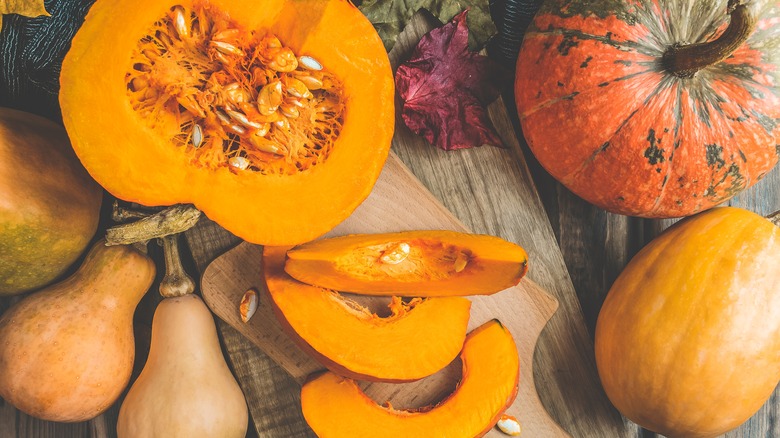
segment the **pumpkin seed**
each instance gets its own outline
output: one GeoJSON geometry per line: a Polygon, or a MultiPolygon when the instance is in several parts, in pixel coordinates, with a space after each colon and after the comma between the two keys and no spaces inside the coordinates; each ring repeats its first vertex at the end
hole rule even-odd
{"type": "Polygon", "coordinates": [[[189,28],[187,25],[183,8],[180,4],[173,7],[173,21],[174,27],[180,38],[185,38],[189,36],[189,28]]]}
{"type": "Polygon", "coordinates": [[[234,156],[229,159],[228,162],[230,166],[243,170],[247,169],[248,168],[250,164],[249,160],[244,157],[240,156],[234,156]]]}
{"type": "Polygon", "coordinates": [[[227,114],[234,120],[238,122],[247,127],[258,129],[263,125],[257,122],[250,121],[245,114],[231,109],[226,109],[227,114]]]}
{"type": "Polygon", "coordinates": [[[465,254],[462,252],[458,252],[458,254],[454,262],[454,269],[456,273],[459,273],[463,271],[467,265],[469,261],[469,257],[465,254]]]}
{"type": "Polygon", "coordinates": [[[302,98],[309,98],[313,97],[312,93],[310,92],[305,83],[298,79],[288,76],[282,79],[284,84],[284,88],[287,93],[295,97],[302,98]]]}
{"type": "Polygon", "coordinates": [[[234,39],[239,36],[239,30],[232,28],[230,29],[226,29],[218,32],[213,35],[211,39],[218,41],[225,41],[229,40],[234,39]]]}
{"type": "Polygon", "coordinates": [[[212,40],[211,45],[220,52],[226,55],[244,56],[244,52],[237,47],[231,44],[222,41],[218,41],[212,40]]]}
{"type": "Polygon", "coordinates": [[[410,252],[410,245],[405,242],[400,242],[384,251],[380,257],[380,261],[384,263],[393,265],[398,264],[402,262],[409,256],[410,252]]]}
{"type": "Polygon", "coordinates": [[[273,123],[279,128],[289,131],[291,127],[288,119],[287,118],[283,118],[273,123]]]}
{"type": "Polygon", "coordinates": [[[239,308],[241,319],[246,324],[252,317],[255,313],[258,307],[258,295],[256,289],[250,289],[245,292],[242,298],[240,303],[239,308]]]}
{"type": "Polygon", "coordinates": [[[298,60],[290,48],[282,47],[274,50],[277,52],[272,57],[272,59],[268,62],[267,67],[278,72],[290,72],[298,68],[298,60]]]}
{"type": "Polygon", "coordinates": [[[303,55],[298,58],[298,63],[305,68],[309,70],[318,71],[323,69],[323,66],[316,59],[312,57],[307,55],[303,55]]]}
{"type": "Polygon", "coordinates": [[[511,436],[519,436],[521,433],[521,426],[515,417],[505,414],[501,416],[496,425],[504,434],[511,436]]]}
{"type": "Polygon", "coordinates": [[[195,123],[192,128],[192,135],[191,139],[193,147],[198,148],[201,146],[203,139],[202,129],[199,124],[195,123]]]}
{"type": "Polygon", "coordinates": [[[308,76],[298,76],[298,80],[303,83],[305,87],[309,90],[319,90],[324,86],[323,81],[316,77],[306,75],[308,76]]]}
{"type": "Polygon", "coordinates": [[[299,110],[296,106],[288,104],[281,104],[280,109],[283,115],[289,118],[296,118],[300,116],[299,110]]]}
{"type": "Polygon", "coordinates": [[[242,103],[247,102],[250,98],[249,92],[245,89],[237,82],[234,82],[223,87],[223,91],[225,92],[226,99],[235,105],[238,105],[242,103]]]}
{"type": "Polygon", "coordinates": [[[249,137],[250,143],[258,149],[258,150],[276,155],[283,155],[282,148],[275,142],[271,140],[267,139],[260,135],[253,135],[249,137]]]}
{"type": "Polygon", "coordinates": [[[277,80],[269,83],[262,88],[258,95],[257,102],[258,111],[263,115],[269,115],[275,112],[278,107],[282,102],[283,97],[282,94],[282,86],[281,82],[277,80]]]}

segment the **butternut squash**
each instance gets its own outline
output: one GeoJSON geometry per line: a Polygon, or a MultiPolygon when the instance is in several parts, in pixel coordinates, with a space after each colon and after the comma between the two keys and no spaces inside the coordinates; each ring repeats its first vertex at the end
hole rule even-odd
{"type": "Polygon", "coordinates": [[[121,407],[117,424],[118,438],[212,438],[242,438],[246,435],[248,423],[247,405],[241,390],[224,360],[212,314],[201,299],[191,293],[195,286],[181,268],[174,236],[167,236],[165,242],[167,272],[160,290],[166,298],[158,305],[153,319],[150,352],[143,370],[131,387],[121,407]]]}
{"type": "Polygon", "coordinates": [[[151,259],[130,246],[106,246],[100,241],[93,247],[76,273],[64,281],[30,295],[9,309],[0,319],[0,396],[22,411],[42,419],[64,422],[82,421],[95,417],[112,405],[126,387],[132,371],[135,349],[132,323],[135,307],[152,283],[155,276],[155,267],[151,259]]]}

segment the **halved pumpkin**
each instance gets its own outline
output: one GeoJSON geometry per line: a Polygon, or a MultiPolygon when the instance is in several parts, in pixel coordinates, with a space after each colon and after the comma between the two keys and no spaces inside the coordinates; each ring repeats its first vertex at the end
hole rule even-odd
{"type": "Polygon", "coordinates": [[[393,78],[387,55],[371,23],[348,0],[265,0],[261,3],[245,0],[178,1],[170,0],[98,0],[92,7],[62,65],[60,100],[64,121],[77,155],[92,176],[117,198],[152,206],[192,203],[220,225],[248,241],[265,244],[292,244],[312,240],[341,222],[368,195],[388,155],[394,122],[393,78]]]}
{"type": "Polygon", "coordinates": [[[263,268],[268,293],[278,319],[295,341],[308,353],[329,369],[342,375],[365,380],[402,382],[420,379],[441,370],[457,356],[465,340],[471,302],[467,298],[456,297],[429,299],[415,299],[405,304],[400,298],[394,298],[390,305],[391,316],[382,318],[336,292],[300,283],[284,272],[285,247],[264,247],[263,268]]]}
{"type": "Polygon", "coordinates": [[[527,255],[522,247],[493,236],[461,233],[452,231],[409,231],[396,233],[352,235],[315,241],[298,246],[288,252],[285,270],[293,277],[302,282],[326,288],[373,295],[428,296],[485,295],[497,292],[517,284],[527,271],[527,255]]]}
{"type": "Polygon", "coordinates": [[[463,376],[456,390],[445,400],[433,407],[412,411],[396,410],[389,406],[381,406],[363,393],[354,381],[329,372],[312,376],[302,388],[301,399],[303,414],[308,424],[319,437],[329,437],[474,437],[483,435],[494,425],[516,396],[519,376],[519,359],[514,341],[510,333],[496,319],[481,326],[468,335],[461,354],[463,365],[463,376]]]}

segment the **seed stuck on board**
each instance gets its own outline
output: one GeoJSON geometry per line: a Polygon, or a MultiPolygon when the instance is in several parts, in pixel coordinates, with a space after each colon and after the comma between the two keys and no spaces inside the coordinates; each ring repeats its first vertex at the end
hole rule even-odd
{"type": "Polygon", "coordinates": [[[498,421],[496,425],[500,431],[507,435],[512,436],[519,436],[521,433],[521,426],[517,419],[513,416],[505,414],[503,414],[498,421]]]}
{"type": "Polygon", "coordinates": [[[250,288],[244,294],[240,303],[239,308],[241,319],[246,324],[252,317],[255,313],[258,307],[258,296],[257,292],[254,288],[250,288]]]}

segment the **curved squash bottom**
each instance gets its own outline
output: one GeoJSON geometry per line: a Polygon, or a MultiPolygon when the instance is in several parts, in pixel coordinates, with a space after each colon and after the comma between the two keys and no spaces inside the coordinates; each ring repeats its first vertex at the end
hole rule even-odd
{"type": "Polygon", "coordinates": [[[372,295],[437,296],[489,295],[516,285],[527,272],[527,254],[520,246],[494,236],[445,231],[423,230],[381,234],[361,234],[318,240],[298,246],[289,251],[285,269],[291,276],[305,283],[336,290],[372,295]]]}
{"type": "Polygon", "coordinates": [[[406,303],[395,297],[390,306],[392,316],[381,318],[336,292],[300,283],[284,272],[286,247],[265,247],[263,260],[266,288],[276,315],[282,325],[300,347],[328,368],[342,375],[365,380],[399,382],[417,380],[441,370],[457,356],[465,340],[471,302],[467,299],[458,297],[419,299],[406,303]]]}
{"type": "Polygon", "coordinates": [[[468,335],[461,354],[463,365],[462,379],[455,391],[444,401],[433,407],[415,411],[395,410],[391,407],[380,406],[362,392],[354,381],[329,372],[312,376],[302,388],[301,400],[304,418],[319,437],[409,437],[452,436],[479,437],[492,427],[516,396],[519,377],[519,359],[514,341],[510,333],[496,319],[481,326],[468,335]]]}

